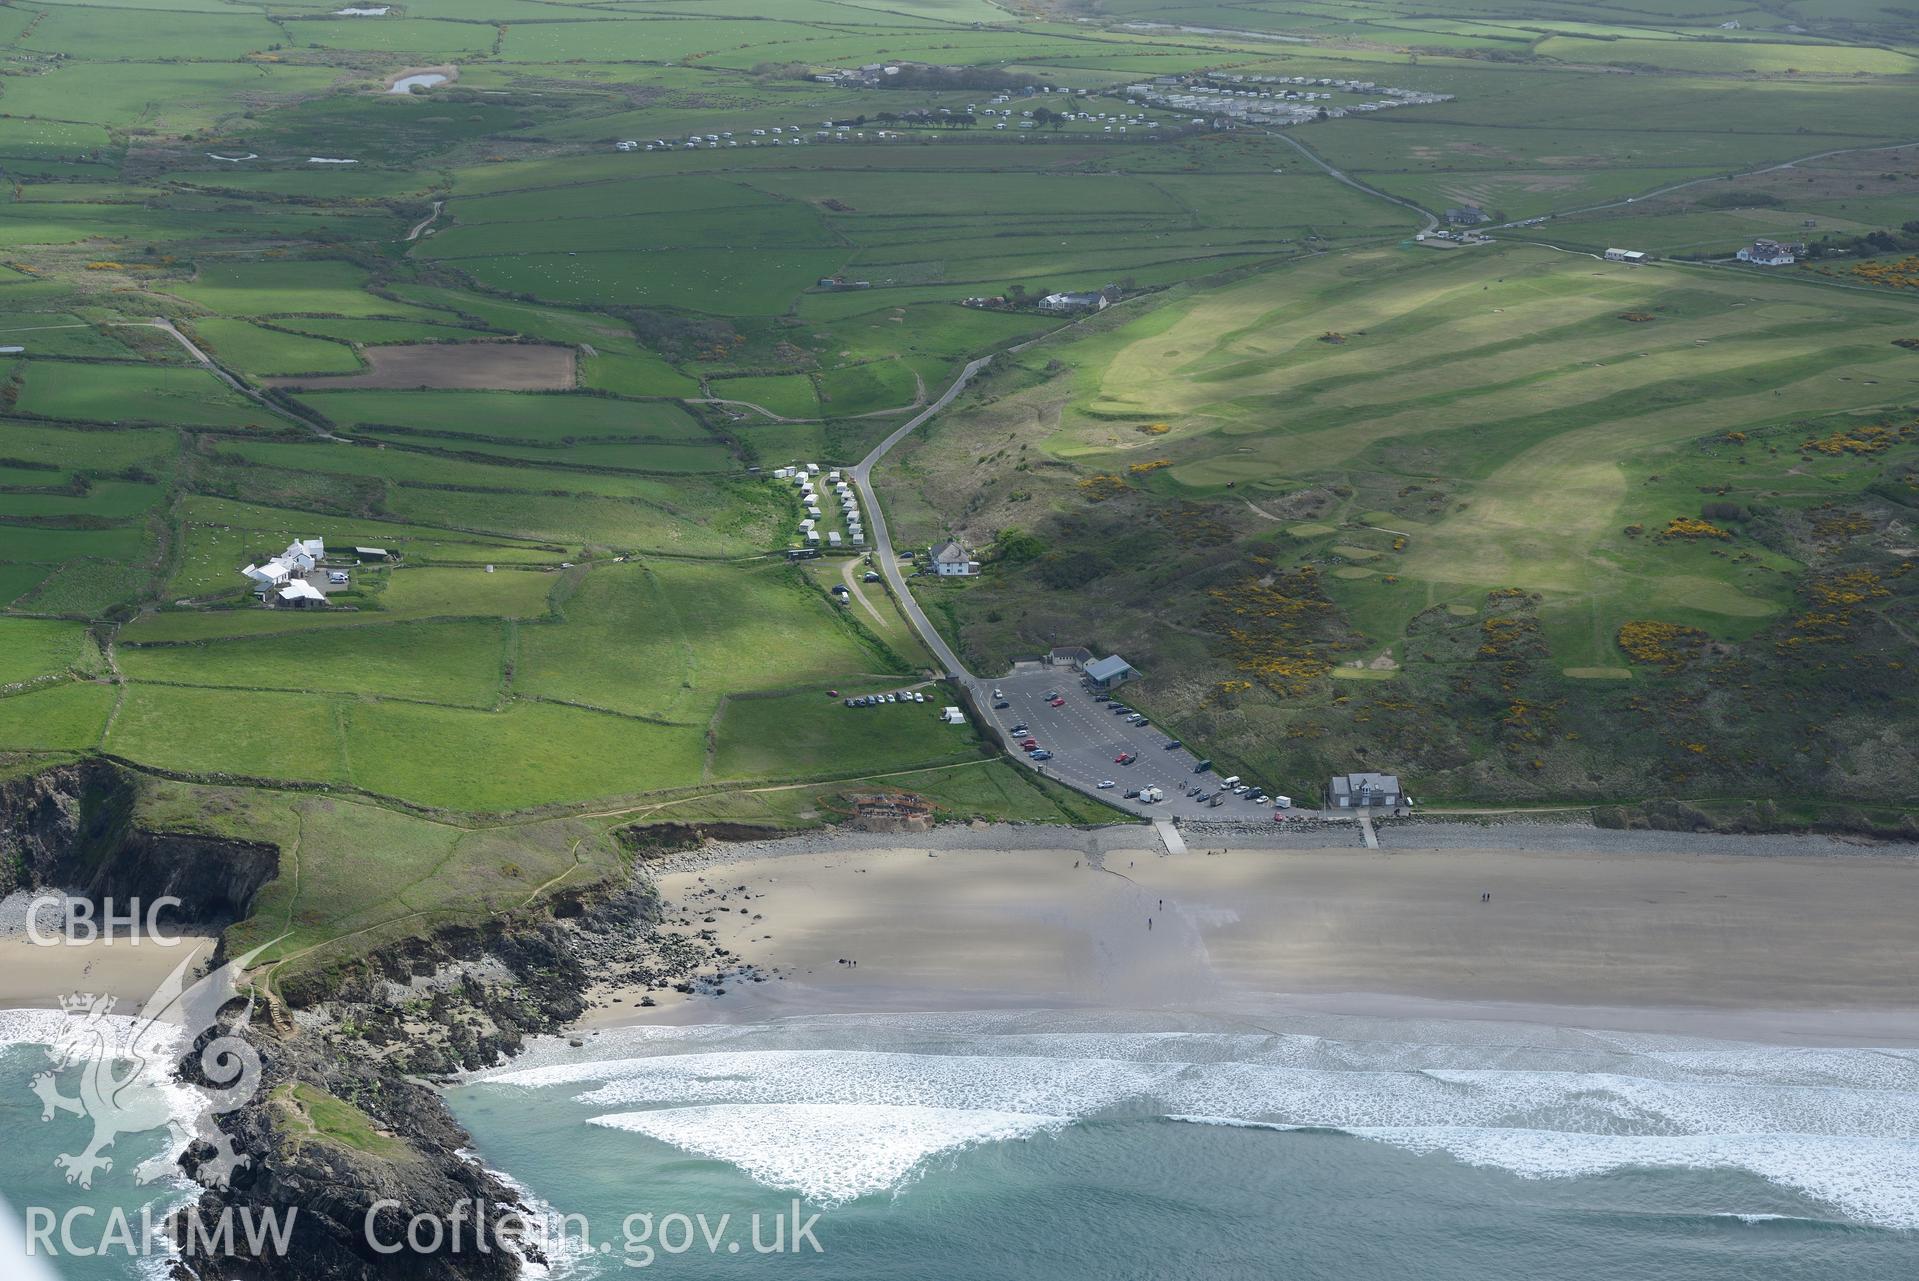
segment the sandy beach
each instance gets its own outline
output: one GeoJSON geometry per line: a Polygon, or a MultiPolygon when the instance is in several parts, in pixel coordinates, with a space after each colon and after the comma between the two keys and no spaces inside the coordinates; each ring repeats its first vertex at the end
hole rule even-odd
{"type": "Polygon", "coordinates": [[[120,937],[75,943],[45,941],[62,937],[58,919],[45,915],[38,930],[39,943],[27,929],[25,914],[32,897],[21,893],[0,900],[0,1008],[58,1008],[61,997],[78,993],[107,994],[119,999],[118,1013],[134,1013],[182,961],[191,957],[198,968],[211,956],[218,939],[197,934],[165,939],[120,937]]]}
{"type": "Polygon", "coordinates": [[[938,838],[896,838],[890,847],[745,851],[746,857],[709,856],[663,872],[659,882],[675,931],[705,931],[764,978],[727,976],[724,996],[653,993],[659,1008],[636,1010],[639,993],[600,991],[586,1026],[642,1021],[746,1021],[825,1012],[1073,1007],[1218,1013],[1237,1018],[1307,1012],[1497,1019],[1811,1043],[1919,1043],[1919,984],[1908,962],[1919,946],[1919,863],[1901,850],[1845,853],[1835,844],[1773,845],[1764,856],[1720,852],[1738,845],[1645,833],[1626,851],[1606,833],[1557,835],[1549,853],[1527,848],[1413,847],[1372,851],[1349,848],[1241,849],[1168,855],[1131,831],[1132,849],[928,849],[938,838]]]}

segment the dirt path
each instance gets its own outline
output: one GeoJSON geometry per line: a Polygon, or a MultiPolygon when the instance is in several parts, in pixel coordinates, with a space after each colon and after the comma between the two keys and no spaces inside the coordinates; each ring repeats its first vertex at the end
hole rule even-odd
{"type": "Polygon", "coordinates": [[[416,241],[440,215],[444,204],[444,200],[436,200],[432,202],[430,214],[412,227],[404,239],[409,242],[416,241]]]}
{"type": "Polygon", "coordinates": [[[890,627],[880,612],[863,592],[863,584],[855,578],[854,570],[861,562],[855,559],[849,558],[842,561],[841,576],[850,593],[860,604],[872,618],[875,624],[883,630],[890,631],[890,627]]]}

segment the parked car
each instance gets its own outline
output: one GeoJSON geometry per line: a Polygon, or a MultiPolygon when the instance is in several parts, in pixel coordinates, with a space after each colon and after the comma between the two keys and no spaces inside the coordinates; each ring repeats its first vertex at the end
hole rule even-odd
{"type": "Polygon", "coordinates": [[[1037,740],[1031,737],[1026,737],[1021,740],[1020,745],[1023,749],[1032,750],[1038,746],[1037,740]]]}
{"type": "Polygon", "coordinates": [[[856,700],[852,698],[847,698],[843,700],[844,702],[844,707],[851,708],[856,705],[856,700]]]}
{"type": "Polygon", "coordinates": [[[995,710],[1002,710],[1010,708],[1010,703],[1003,698],[994,702],[993,706],[995,710]]]}
{"type": "Polygon", "coordinates": [[[1129,753],[1123,751],[1114,757],[1115,763],[1125,764],[1129,759],[1129,753]]]}
{"type": "Polygon", "coordinates": [[[1025,735],[1028,731],[1028,727],[1024,722],[1013,726],[1008,732],[1015,737],[1025,735]]]}
{"type": "Polygon", "coordinates": [[[1183,745],[1181,741],[1177,739],[1170,739],[1164,746],[1164,750],[1174,750],[1179,748],[1183,745]]]}
{"type": "Polygon", "coordinates": [[[993,692],[993,697],[997,699],[1005,697],[1002,689],[995,688],[993,692]]]}
{"type": "Polygon", "coordinates": [[[1116,785],[1113,780],[1108,779],[1099,781],[1096,787],[1100,790],[1113,789],[1116,785]]]}
{"type": "Polygon", "coordinates": [[[1056,698],[1049,700],[1050,706],[1056,708],[1064,706],[1064,699],[1060,698],[1056,698]]]}
{"type": "Polygon", "coordinates": [[[1193,771],[1196,774],[1208,772],[1212,769],[1213,765],[1210,759],[1201,759],[1194,764],[1193,771]]]}
{"type": "Polygon", "coordinates": [[[1053,755],[1049,750],[1044,749],[1040,749],[1031,753],[1031,759],[1038,761],[1042,761],[1051,759],[1053,755]]]}
{"type": "Polygon", "coordinates": [[[1048,701],[1059,699],[1060,696],[1057,690],[1047,690],[1043,696],[1048,701]]]}
{"type": "Polygon", "coordinates": [[[1193,786],[1186,793],[1189,798],[1197,798],[1204,794],[1204,788],[1199,786],[1193,786]]]}
{"type": "Polygon", "coordinates": [[[828,689],[826,692],[827,696],[832,697],[840,697],[840,691],[836,689],[828,689]]]}
{"type": "Polygon", "coordinates": [[[1135,799],[1139,797],[1140,793],[1140,789],[1136,788],[1129,788],[1124,793],[1125,799],[1135,799]]]}

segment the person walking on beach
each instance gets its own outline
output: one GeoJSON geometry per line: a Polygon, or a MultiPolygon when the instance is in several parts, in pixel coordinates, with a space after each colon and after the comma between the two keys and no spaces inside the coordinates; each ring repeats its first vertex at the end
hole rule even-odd
{"type": "Polygon", "coordinates": [[[1148,926],[1149,932],[1152,930],[1153,926],[1152,918],[1149,917],[1147,922],[1148,926]]]}

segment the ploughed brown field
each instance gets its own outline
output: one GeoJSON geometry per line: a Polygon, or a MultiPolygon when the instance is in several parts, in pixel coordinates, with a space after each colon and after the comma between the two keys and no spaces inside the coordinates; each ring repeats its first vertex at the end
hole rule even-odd
{"type": "Polygon", "coordinates": [[[483,341],[459,343],[374,346],[363,349],[362,356],[372,368],[357,374],[333,376],[290,376],[264,379],[269,386],[318,389],[430,389],[563,390],[575,387],[576,352],[572,347],[483,341]]]}

